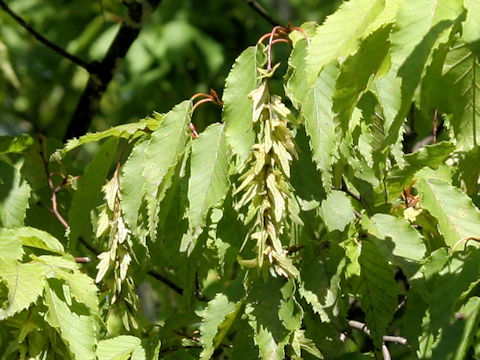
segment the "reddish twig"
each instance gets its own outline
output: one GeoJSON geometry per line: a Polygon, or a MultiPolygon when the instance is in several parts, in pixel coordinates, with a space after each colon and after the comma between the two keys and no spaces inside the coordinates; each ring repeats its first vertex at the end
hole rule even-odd
{"type": "Polygon", "coordinates": [[[435,109],[433,123],[433,143],[436,144],[437,142],[438,122],[437,124],[438,115],[438,111],[439,110],[435,109]]]}
{"type": "Polygon", "coordinates": [[[44,170],[46,175],[47,183],[51,191],[51,207],[46,207],[47,210],[53,214],[66,230],[71,229],[68,223],[65,219],[60,213],[58,209],[57,193],[62,189],[66,181],[65,176],[61,185],[55,186],[52,178],[52,174],[49,169],[49,163],[48,156],[43,152],[42,146],[43,136],[39,137],[40,144],[39,151],[43,164],[44,170]]]}
{"type": "Polygon", "coordinates": [[[274,45],[278,43],[287,43],[291,42],[286,39],[280,38],[278,39],[276,39],[272,41],[271,45],[274,45]]]}
{"type": "Polygon", "coordinates": [[[210,97],[209,97],[202,99],[195,103],[192,109],[192,112],[194,112],[196,108],[199,108],[197,107],[204,103],[210,102],[214,102],[214,99],[210,97]]]}
{"type": "Polygon", "coordinates": [[[273,39],[275,34],[278,30],[282,28],[281,26],[275,26],[270,34],[269,41],[267,49],[267,71],[270,71],[272,68],[272,57],[271,52],[273,43],[273,39]]]}
{"type": "MultiPolygon", "coordinates": [[[[210,90],[210,94],[202,93],[198,93],[192,96],[190,99],[192,101],[199,98],[203,98],[195,103],[192,108],[191,113],[193,114],[194,111],[201,105],[205,103],[211,102],[220,106],[223,106],[223,104],[215,90],[211,89],[210,90]]],[[[198,133],[194,124],[191,122],[189,125],[190,129],[192,132],[191,136],[194,139],[198,138],[198,133]]]]}

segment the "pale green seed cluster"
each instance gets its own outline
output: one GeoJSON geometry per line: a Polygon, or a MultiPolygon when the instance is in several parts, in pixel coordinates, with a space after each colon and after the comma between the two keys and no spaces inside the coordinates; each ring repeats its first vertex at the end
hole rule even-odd
{"type": "Polygon", "coordinates": [[[111,294],[109,301],[111,305],[115,306],[118,314],[120,314],[124,326],[128,331],[132,327],[137,329],[138,325],[135,314],[139,309],[139,299],[135,292],[135,286],[132,278],[128,275],[128,271],[132,258],[133,251],[130,237],[131,233],[126,227],[122,215],[120,205],[121,195],[120,191],[121,187],[119,174],[117,169],[109,182],[103,187],[104,197],[106,202],[103,206],[100,212],[96,234],[97,238],[104,238],[108,239],[108,250],[98,255],[100,260],[97,266],[98,272],[96,278],[97,283],[103,280],[104,284],[109,287],[111,294]],[[113,270],[113,277],[104,279],[109,271],[113,270]]]}
{"type": "Polygon", "coordinates": [[[281,236],[284,232],[290,218],[296,212],[291,210],[295,207],[292,189],[289,182],[290,174],[290,163],[297,154],[287,119],[290,112],[281,101],[280,97],[270,94],[266,79],[258,88],[251,92],[250,96],[253,101],[253,118],[254,126],[258,129],[257,142],[253,147],[252,152],[246,166],[246,172],[240,177],[241,185],[236,189],[236,193],[243,193],[236,205],[237,210],[248,205],[247,215],[244,220],[246,224],[254,221],[250,238],[257,241],[257,259],[253,262],[257,267],[262,267],[266,258],[277,274],[286,277],[296,277],[298,273],[281,241],[281,236]]]}

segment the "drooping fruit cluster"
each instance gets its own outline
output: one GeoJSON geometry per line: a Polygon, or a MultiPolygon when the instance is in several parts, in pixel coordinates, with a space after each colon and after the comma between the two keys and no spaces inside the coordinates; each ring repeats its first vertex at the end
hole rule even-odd
{"type": "Polygon", "coordinates": [[[245,263],[263,267],[266,258],[277,274],[286,277],[294,277],[298,276],[298,271],[288,256],[288,252],[284,247],[281,239],[290,220],[301,223],[298,213],[298,207],[289,182],[290,174],[290,163],[297,154],[290,130],[288,126],[288,118],[290,111],[281,101],[280,97],[269,93],[268,79],[274,74],[275,68],[270,71],[260,70],[263,77],[262,84],[249,94],[253,102],[253,124],[257,134],[257,141],[246,164],[247,171],[240,177],[241,185],[236,189],[236,193],[243,193],[236,205],[237,211],[248,204],[248,208],[244,223],[248,224],[254,221],[250,235],[251,239],[256,240],[257,259],[245,263]]]}
{"type": "Polygon", "coordinates": [[[138,329],[138,324],[136,318],[136,314],[139,310],[139,299],[135,292],[135,284],[128,272],[130,264],[134,255],[132,248],[131,232],[127,228],[123,219],[120,206],[121,196],[121,185],[118,167],[109,182],[103,188],[105,203],[102,207],[99,218],[96,236],[99,238],[105,237],[108,241],[108,249],[97,256],[100,260],[97,266],[98,271],[95,282],[99,283],[103,278],[103,284],[108,287],[109,293],[107,300],[109,307],[113,307],[121,318],[124,327],[129,331],[132,327],[138,329]],[[108,277],[109,271],[113,271],[113,276],[108,277]]]}

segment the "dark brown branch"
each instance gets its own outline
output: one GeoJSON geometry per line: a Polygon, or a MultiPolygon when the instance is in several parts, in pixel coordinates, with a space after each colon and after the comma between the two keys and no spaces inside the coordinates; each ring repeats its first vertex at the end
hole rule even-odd
{"type": "Polygon", "coordinates": [[[101,253],[93,246],[89,243],[82,237],[80,237],[82,236],[78,237],[79,242],[87,249],[93,254],[97,256],[101,253]]]}
{"type": "Polygon", "coordinates": [[[257,1],[253,0],[243,0],[252,8],[262,17],[266,20],[273,26],[280,26],[280,23],[273,19],[273,17],[268,14],[268,13],[257,1]]]}
{"type": "Polygon", "coordinates": [[[146,273],[149,275],[165,284],[178,294],[183,295],[183,289],[174,283],[169,279],[157,272],[153,270],[150,270],[146,273]]]}
{"type": "Polygon", "coordinates": [[[360,196],[352,192],[347,186],[344,180],[342,178],[342,183],[341,190],[343,191],[350,196],[359,202],[363,204],[362,200],[360,196]]]}
{"type": "Polygon", "coordinates": [[[125,1],[123,2],[127,8],[127,14],[119,29],[106,54],[102,61],[92,64],[89,78],[85,89],[69,122],[64,139],[66,140],[72,137],[78,137],[84,135],[87,131],[95,114],[97,113],[103,96],[116,71],[125,57],[131,46],[137,38],[142,28],[153,12],[160,5],[161,0],[145,0],[143,1],[125,1]]]}
{"type": "Polygon", "coordinates": [[[26,21],[17,14],[2,0],[0,0],[0,7],[8,14],[21,26],[33,36],[40,42],[63,57],[67,59],[90,72],[90,64],[75,56],[69,53],[65,50],[47,39],[30,26],[26,21]]]}

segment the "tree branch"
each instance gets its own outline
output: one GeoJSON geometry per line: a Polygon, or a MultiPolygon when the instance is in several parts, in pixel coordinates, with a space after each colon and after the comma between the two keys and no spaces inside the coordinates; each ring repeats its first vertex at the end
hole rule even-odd
{"type": "Polygon", "coordinates": [[[153,270],[150,270],[146,273],[149,275],[165,284],[177,293],[181,295],[183,295],[183,289],[174,283],[169,279],[165,277],[161,274],[153,270]]]}
{"type": "Polygon", "coordinates": [[[145,0],[141,1],[125,0],[123,2],[127,9],[127,14],[119,29],[106,54],[101,62],[92,63],[90,74],[86,87],[69,122],[64,139],[66,140],[72,137],[78,137],[84,135],[87,131],[95,114],[97,113],[103,96],[116,71],[125,57],[131,46],[137,38],[142,28],[153,12],[160,5],[161,0],[145,0]]]}
{"type": "MultiPolygon", "coordinates": [[[[370,336],[370,331],[367,327],[366,324],[353,320],[349,320],[348,323],[349,326],[355,329],[362,331],[369,336],[370,336]]],[[[384,337],[383,335],[383,341],[387,342],[391,342],[406,346],[408,343],[407,339],[402,337],[385,335],[384,337]]]]}
{"type": "Polygon", "coordinates": [[[22,27],[28,32],[32,35],[40,42],[63,57],[67,59],[90,72],[90,64],[75,56],[69,53],[65,50],[47,39],[30,26],[26,21],[17,14],[2,0],[0,0],[0,7],[22,27]]]}
{"type": "Polygon", "coordinates": [[[270,15],[268,13],[256,0],[243,0],[252,8],[262,17],[266,20],[273,26],[281,26],[280,23],[273,19],[274,18],[270,15]]]}
{"type": "Polygon", "coordinates": [[[58,210],[57,194],[63,187],[64,183],[56,187],[52,178],[52,173],[50,172],[49,165],[48,155],[43,151],[43,145],[44,137],[40,135],[39,140],[39,147],[38,151],[43,163],[43,166],[47,182],[48,185],[51,191],[51,208],[39,202],[39,206],[40,205],[53,214],[66,230],[69,230],[70,227],[68,223],[58,210]]]}

